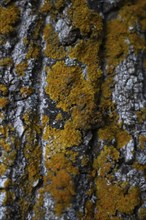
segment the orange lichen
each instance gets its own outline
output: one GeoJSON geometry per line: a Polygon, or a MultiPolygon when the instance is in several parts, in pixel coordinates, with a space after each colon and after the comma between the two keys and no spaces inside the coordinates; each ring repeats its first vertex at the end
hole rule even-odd
{"type": "Polygon", "coordinates": [[[134,48],[136,53],[137,52],[145,49],[145,45],[144,38],[136,31],[136,27],[139,22],[142,26],[143,29],[143,24],[145,20],[145,12],[146,4],[144,1],[138,0],[133,4],[129,4],[125,5],[121,8],[117,17],[117,18],[112,20],[108,22],[107,27],[107,32],[106,43],[105,45],[107,57],[108,67],[108,73],[112,73],[113,69],[118,65],[118,63],[124,59],[128,53],[129,44],[130,46],[131,44],[134,48]],[[132,31],[129,30],[130,26],[132,29],[132,31]]]}
{"type": "Polygon", "coordinates": [[[47,126],[43,135],[44,140],[50,141],[49,142],[48,146],[47,144],[48,149],[53,149],[52,153],[56,151],[56,152],[65,151],[66,148],[68,147],[75,146],[73,145],[78,146],[81,142],[81,135],[80,131],[76,130],[73,125],[70,121],[67,121],[65,125],[63,130],[52,128],[51,126],[47,126]]]}
{"type": "Polygon", "coordinates": [[[115,148],[111,146],[109,147],[105,146],[103,150],[102,150],[100,154],[97,158],[97,159],[94,160],[94,164],[93,165],[94,169],[98,171],[98,175],[102,177],[106,176],[111,170],[115,165],[116,163],[119,159],[120,154],[118,150],[115,148]]]}
{"type": "Polygon", "coordinates": [[[79,28],[82,34],[85,35],[89,34],[91,31],[93,36],[97,30],[99,35],[100,35],[102,31],[102,19],[100,15],[96,12],[90,9],[89,8],[86,1],[84,0],[75,0],[71,2],[73,3],[72,4],[68,11],[68,13],[74,27],[79,28]]]}
{"type": "Polygon", "coordinates": [[[33,89],[29,87],[21,87],[20,92],[23,98],[24,97],[28,97],[29,96],[33,93],[33,89]]]}
{"type": "Polygon", "coordinates": [[[146,218],[146,208],[144,207],[143,207],[139,209],[138,214],[138,219],[141,220],[145,220],[146,218]]]}
{"type": "Polygon", "coordinates": [[[7,169],[6,165],[4,165],[4,164],[0,162],[0,176],[4,175],[7,169]]]}
{"type": "Polygon", "coordinates": [[[49,117],[47,115],[43,115],[41,121],[43,129],[46,125],[47,125],[49,121],[49,117]]]}
{"type": "Polygon", "coordinates": [[[23,76],[28,67],[27,61],[24,61],[22,62],[18,64],[17,64],[15,69],[16,73],[20,76],[23,76]]]}
{"type": "Polygon", "coordinates": [[[146,136],[144,135],[140,135],[139,138],[139,144],[140,148],[144,150],[146,142],[146,136]]]}
{"type": "Polygon", "coordinates": [[[44,29],[43,33],[44,39],[46,43],[46,47],[44,51],[45,55],[50,58],[55,59],[60,59],[64,57],[65,57],[66,54],[64,49],[61,45],[60,47],[59,37],[58,39],[58,34],[56,33],[51,25],[52,24],[47,24],[44,29]]]}
{"type": "Polygon", "coordinates": [[[72,122],[75,128],[81,128],[86,129],[90,127],[91,123],[93,123],[93,120],[95,113],[96,106],[95,101],[95,93],[94,89],[90,83],[83,78],[82,71],[80,67],[69,67],[64,64],[64,62],[57,62],[48,72],[47,80],[48,84],[48,85],[45,90],[46,92],[50,97],[52,99],[57,102],[57,107],[61,108],[65,111],[70,111],[71,115],[72,122]]]}
{"type": "Polygon", "coordinates": [[[45,211],[43,207],[44,203],[44,189],[42,188],[41,187],[38,191],[38,195],[36,200],[35,203],[33,210],[34,214],[32,217],[32,220],[37,220],[43,218],[45,214],[45,211]]]}
{"type": "Polygon", "coordinates": [[[63,120],[63,117],[61,113],[58,113],[56,117],[57,122],[58,121],[63,120]]]}
{"type": "Polygon", "coordinates": [[[0,84],[0,93],[4,94],[2,95],[7,95],[8,91],[8,87],[5,85],[4,84],[0,84]]]}
{"type": "Polygon", "coordinates": [[[9,100],[7,98],[1,97],[0,98],[0,109],[1,109],[5,107],[9,104],[9,100]]]}
{"type": "Polygon", "coordinates": [[[142,122],[146,121],[146,108],[142,108],[141,110],[136,112],[137,119],[139,123],[144,123],[142,122]]]}
{"type": "Polygon", "coordinates": [[[119,127],[119,125],[114,123],[110,123],[110,124],[101,129],[99,129],[98,134],[98,135],[101,140],[105,140],[109,142],[110,142],[114,139],[115,139],[117,143],[117,147],[120,148],[124,147],[131,139],[131,137],[126,130],[123,130],[123,129],[119,127]]]}
{"type": "Polygon", "coordinates": [[[60,9],[64,7],[64,2],[65,4],[64,0],[57,0],[53,1],[45,0],[43,5],[41,6],[41,10],[40,8],[41,13],[50,13],[53,18],[56,13],[57,15],[57,13],[60,9]]]}
{"type": "Polygon", "coordinates": [[[11,148],[9,144],[4,140],[6,139],[1,139],[0,142],[0,147],[6,151],[6,152],[10,152],[11,148]]]}
{"type": "Polygon", "coordinates": [[[59,153],[52,157],[50,161],[46,161],[46,167],[49,171],[47,176],[45,177],[44,178],[44,182],[46,185],[46,190],[50,190],[49,191],[55,200],[55,210],[57,215],[59,215],[68,207],[69,207],[72,200],[75,194],[74,184],[73,181],[72,176],[76,174],[77,174],[77,170],[65,156],[61,153],[59,153]],[[49,185],[48,185],[47,181],[51,181],[49,185]]]}
{"type": "Polygon", "coordinates": [[[112,67],[118,66],[117,65],[125,56],[128,52],[128,46],[125,40],[127,35],[127,27],[123,22],[118,19],[114,19],[114,20],[108,22],[107,28],[107,32],[106,47],[106,53],[108,61],[108,63],[112,71],[112,67]]]}
{"type": "Polygon", "coordinates": [[[70,47],[70,51],[69,56],[74,59],[76,59],[84,64],[88,65],[87,66],[87,74],[86,78],[94,85],[95,85],[96,91],[98,88],[98,83],[102,82],[98,79],[100,79],[102,75],[102,73],[100,69],[100,61],[98,57],[101,43],[101,40],[96,40],[93,38],[94,39],[82,40],[81,40],[77,43],[75,47],[71,48],[70,47]],[[93,49],[94,47],[94,51],[93,49]]]}
{"type": "Polygon", "coordinates": [[[26,59],[28,59],[32,58],[37,59],[40,53],[40,47],[34,43],[30,43],[28,49],[28,51],[26,55],[26,59]]]}
{"type": "Polygon", "coordinates": [[[97,178],[96,182],[96,186],[97,192],[96,194],[98,199],[96,204],[96,208],[95,219],[98,220],[104,219],[106,220],[113,219],[113,217],[116,217],[116,212],[118,211],[123,213],[130,214],[132,213],[136,206],[138,206],[140,201],[139,196],[139,191],[137,187],[132,187],[128,190],[127,191],[127,186],[124,184],[107,184],[106,180],[102,178],[97,178]],[[111,198],[112,195],[112,200],[111,198]]]}
{"type": "Polygon", "coordinates": [[[8,57],[6,57],[1,59],[0,60],[0,66],[4,67],[5,66],[11,66],[13,62],[12,58],[8,57]]]}
{"type": "Polygon", "coordinates": [[[6,8],[1,6],[0,7],[0,34],[5,35],[9,34],[14,31],[14,27],[13,27],[18,20],[19,18],[19,9],[14,5],[12,5],[6,8]]]}
{"type": "Polygon", "coordinates": [[[132,165],[133,168],[138,170],[143,171],[145,172],[146,168],[146,164],[140,164],[140,163],[135,161],[132,165]]]}

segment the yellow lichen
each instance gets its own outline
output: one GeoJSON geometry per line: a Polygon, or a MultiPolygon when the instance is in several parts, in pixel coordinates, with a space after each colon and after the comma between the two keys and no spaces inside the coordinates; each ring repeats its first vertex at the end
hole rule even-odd
{"type": "Polygon", "coordinates": [[[49,117],[47,115],[43,115],[41,121],[43,129],[46,125],[47,125],[49,121],[49,117]]]}
{"type": "Polygon", "coordinates": [[[91,31],[93,36],[97,30],[99,35],[100,35],[102,31],[102,24],[101,20],[102,20],[101,16],[99,16],[99,14],[90,9],[89,8],[87,4],[86,0],[76,0],[72,1],[72,4],[68,11],[69,16],[74,26],[74,27],[79,28],[82,34],[85,35],[89,34],[91,31]]]}
{"type": "Polygon", "coordinates": [[[18,75],[19,76],[23,76],[28,67],[27,61],[24,61],[20,63],[16,65],[16,66],[15,70],[18,75]]]}
{"type": "Polygon", "coordinates": [[[145,220],[146,218],[146,208],[144,207],[143,207],[139,209],[138,214],[138,219],[141,220],[145,220]]]}
{"type": "Polygon", "coordinates": [[[137,119],[139,123],[144,123],[142,122],[146,121],[146,108],[142,108],[140,111],[136,112],[137,119]]]}
{"type": "Polygon", "coordinates": [[[32,58],[37,59],[40,53],[40,48],[37,44],[36,46],[35,43],[30,43],[29,48],[28,46],[28,51],[26,55],[26,59],[28,59],[32,58]]]}
{"type": "MultiPolygon", "coordinates": [[[[63,130],[52,128],[51,126],[47,126],[43,135],[44,140],[50,141],[49,142],[48,146],[47,144],[48,149],[52,150],[53,148],[52,153],[64,151],[68,147],[75,146],[73,145],[78,146],[81,142],[81,135],[80,131],[76,130],[73,125],[70,121],[67,121],[65,125],[63,130]]],[[[50,153],[51,155],[51,152],[50,153]]]]}
{"type": "Polygon", "coordinates": [[[95,101],[95,92],[93,87],[90,82],[86,81],[83,77],[81,68],[79,67],[69,67],[64,64],[64,62],[57,62],[48,72],[48,73],[47,79],[48,85],[45,90],[46,92],[50,97],[52,99],[57,102],[57,107],[61,108],[65,111],[70,111],[71,115],[72,122],[75,128],[81,128],[85,129],[89,128],[91,124],[92,124],[94,119],[96,106],[95,101]]]}
{"type": "Polygon", "coordinates": [[[24,97],[28,97],[29,96],[33,93],[33,89],[29,87],[21,87],[20,92],[23,98],[24,97]]]}
{"type": "Polygon", "coordinates": [[[2,84],[0,84],[0,91],[3,95],[7,95],[8,91],[8,87],[6,85],[2,84]]]}
{"type": "Polygon", "coordinates": [[[72,176],[76,174],[77,174],[77,170],[65,156],[64,154],[60,153],[53,156],[50,161],[46,161],[46,167],[49,171],[47,176],[45,177],[44,178],[44,183],[46,186],[46,190],[48,190],[52,195],[55,200],[55,210],[57,215],[60,215],[65,209],[69,207],[72,200],[75,194],[75,190],[72,176]],[[48,186],[48,182],[49,180],[50,184],[48,186]]]}
{"type": "Polygon", "coordinates": [[[17,21],[18,21],[19,17],[19,9],[14,5],[12,5],[6,8],[1,6],[0,7],[0,34],[5,35],[9,34],[14,31],[14,26],[17,21]]]}
{"type": "Polygon", "coordinates": [[[95,84],[96,91],[98,88],[98,82],[100,86],[100,82],[102,81],[98,80],[101,78],[102,74],[101,70],[100,69],[100,62],[99,58],[98,58],[101,41],[99,39],[98,41],[92,38],[88,40],[81,40],[77,43],[75,47],[71,48],[70,47],[70,51],[69,56],[74,59],[76,59],[84,64],[88,65],[87,66],[87,70],[86,77],[94,86],[95,84]],[[94,51],[93,49],[94,47],[94,51]]]}
{"type": "Polygon", "coordinates": [[[7,169],[7,167],[3,164],[0,162],[0,176],[4,175],[7,169]]]}
{"type": "Polygon", "coordinates": [[[124,130],[121,128],[120,128],[118,124],[112,123],[108,125],[101,129],[99,129],[98,134],[98,135],[101,140],[105,140],[109,142],[111,142],[114,138],[116,142],[117,143],[117,147],[120,148],[124,147],[131,139],[131,137],[126,130],[124,130]]]}
{"type": "Polygon", "coordinates": [[[120,149],[121,148],[127,144],[131,139],[131,137],[126,130],[119,130],[119,133],[118,131],[116,135],[117,145],[120,149]]]}
{"type": "Polygon", "coordinates": [[[12,58],[8,57],[7,57],[0,59],[0,66],[3,66],[1,67],[6,66],[11,66],[13,62],[12,58]]]}
{"type": "Polygon", "coordinates": [[[138,170],[143,171],[145,172],[146,168],[146,164],[140,164],[139,162],[135,161],[132,165],[133,168],[138,170]]]}
{"type": "Polygon", "coordinates": [[[47,13],[51,14],[51,17],[54,18],[55,18],[55,15],[56,17],[58,11],[60,11],[60,9],[64,7],[64,5],[65,1],[63,0],[54,0],[56,1],[45,0],[43,5],[41,6],[40,11],[42,13],[47,13]]]}
{"type": "Polygon", "coordinates": [[[6,98],[2,97],[0,97],[0,109],[1,109],[7,106],[9,102],[10,101],[6,98]]]}
{"type": "Polygon", "coordinates": [[[97,159],[94,160],[94,164],[93,165],[94,169],[98,171],[99,172],[98,175],[102,177],[106,176],[111,170],[112,168],[116,163],[119,159],[120,154],[118,150],[115,148],[111,146],[109,147],[105,146],[103,150],[102,150],[100,154],[97,158],[97,159]]]}
{"type": "Polygon", "coordinates": [[[138,206],[140,201],[139,196],[139,191],[137,187],[132,187],[128,190],[127,191],[127,186],[124,185],[126,184],[108,184],[104,178],[97,178],[96,183],[97,194],[96,194],[98,199],[96,204],[96,208],[95,219],[98,220],[104,219],[105,220],[114,219],[112,218],[116,216],[116,212],[118,211],[123,213],[130,214],[132,213],[136,206],[138,206]],[[112,200],[111,198],[112,196],[112,200]]]}
{"type": "Polygon", "coordinates": [[[6,152],[10,152],[11,148],[9,144],[3,139],[1,139],[0,142],[0,147],[6,151],[6,152]]]}
{"type": "Polygon", "coordinates": [[[139,138],[139,144],[140,148],[144,150],[146,142],[146,136],[144,135],[140,135],[139,138]]]}
{"type": "Polygon", "coordinates": [[[59,39],[57,34],[54,30],[52,26],[49,24],[48,23],[44,29],[43,33],[44,39],[46,43],[46,47],[44,51],[45,55],[50,58],[55,59],[60,59],[64,57],[65,57],[66,54],[63,47],[61,45],[60,47],[59,39]]]}
{"type": "Polygon", "coordinates": [[[56,117],[56,119],[57,121],[62,120],[63,120],[62,114],[60,113],[58,113],[56,117]]]}
{"type": "Polygon", "coordinates": [[[45,211],[43,208],[44,200],[44,189],[42,188],[41,187],[38,191],[37,201],[36,199],[35,204],[33,209],[34,215],[32,216],[32,220],[37,220],[42,218],[43,215],[44,217],[45,211]]]}
{"type": "Polygon", "coordinates": [[[128,50],[130,43],[134,48],[136,53],[137,52],[141,50],[144,50],[145,48],[144,38],[136,31],[136,27],[138,23],[141,23],[143,29],[143,21],[144,23],[146,17],[145,15],[145,11],[146,5],[145,1],[138,0],[133,4],[129,4],[125,5],[121,8],[117,17],[117,18],[112,20],[108,22],[107,28],[107,32],[106,43],[105,45],[107,57],[108,67],[108,73],[112,73],[113,69],[117,66],[119,62],[123,60],[128,54],[128,50]],[[132,31],[129,30],[129,28],[132,28],[132,31]]]}

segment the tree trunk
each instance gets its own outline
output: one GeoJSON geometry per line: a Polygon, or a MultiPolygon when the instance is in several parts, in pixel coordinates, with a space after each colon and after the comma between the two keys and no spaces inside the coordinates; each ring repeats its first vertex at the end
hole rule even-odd
{"type": "Polygon", "coordinates": [[[146,186],[145,179],[146,157],[146,111],[145,107],[146,95],[145,71],[146,67],[145,52],[146,2],[142,0],[107,0],[103,1],[87,0],[0,0],[0,37],[1,52],[0,66],[1,70],[0,81],[0,220],[82,220],[142,220],[146,219],[146,186]]]}

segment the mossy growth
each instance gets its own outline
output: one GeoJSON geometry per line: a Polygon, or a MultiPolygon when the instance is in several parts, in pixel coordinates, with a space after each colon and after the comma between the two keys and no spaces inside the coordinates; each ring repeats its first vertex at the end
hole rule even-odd
{"type": "Polygon", "coordinates": [[[8,98],[2,97],[0,97],[0,109],[2,109],[6,107],[9,103],[9,102],[8,98]]]}
{"type": "Polygon", "coordinates": [[[47,57],[54,59],[61,59],[65,57],[66,55],[66,53],[63,47],[62,45],[61,47],[59,40],[58,35],[54,30],[51,24],[47,24],[44,29],[43,34],[44,39],[46,43],[46,46],[44,52],[47,57]]]}
{"type": "Polygon", "coordinates": [[[102,140],[104,140],[108,142],[109,143],[113,142],[111,141],[114,140],[115,140],[117,144],[117,147],[120,148],[124,147],[131,139],[131,137],[126,130],[123,130],[119,125],[114,122],[112,123],[110,123],[103,128],[99,129],[98,133],[98,137],[102,140]]]}
{"type": "Polygon", "coordinates": [[[97,199],[95,215],[95,219],[97,220],[106,219],[104,220],[114,219],[112,218],[117,216],[116,215],[117,211],[121,213],[129,214],[129,215],[133,213],[134,209],[140,204],[139,191],[140,190],[136,187],[130,187],[127,191],[127,185],[126,183],[108,184],[104,178],[100,178],[99,176],[96,181],[96,186],[97,192],[96,190],[97,199]]]}
{"type": "Polygon", "coordinates": [[[10,66],[14,63],[13,62],[12,58],[8,57],[6,57],[1,59],[0,60],[0,66],[3,67],[10,66]]]}
{"type": "Polygon", "coordinates": [[[22,62],[16,65],[15,70],[15,71],[18,75],[19,76],[23,76],[24,75],[26,70],[27,70],[28,66],[28,65],[27,61],[22,61],[22,62]]]}
{"type": "Polygon", "coordinates": [[[14,26],[19,19],[20,12],[19,11],[18,6],[17,8],[14,4],[12,5],[7,7],[7,8],[0,6],[0,22],[1,20],[0,25],[0,34],[5,35],[7,35],[13,32],[14,30],[14,26]]]}
{"type": "Polygon", "coordinates": [[[105,146],[98,157],[94,160],[94,164],[93,165],[94,169],[98,171],[98,176],[105,177],[115,166],[119,159],[120,155],[119,151],[115,148],[112,146],[109,147],[105,146]]]}
{"type": "Polygon", "coordinates": [[[76,174],[77,176],[78,171],[67,158],[63,153],[60,153],[55,155],[50,159],[52,160],[46,160],[46,167],[49,172],[48,172],[47,176],[44,177],[44,183],[46,186],[46,190],[51,193],[55,201],[55,211],[57,215],[60,215],[64,211],[70,206],[72,201],[75,194],[75,188],[73,180],[73,178],[76,174]],[[49,185],[48,183],[49,181],[49,185]]]}
{"type": "Polygon", "coordinates": [[[96,12],[95,12],[88,7],[87,2],[86,0],[73,0],[72,3],[71,7],[68,9],[68,13],[74,27],[80,29],[81,34],[86,35],[91,34],[91,32],[93,37],[94,35],[94,34],[98,32],[98,35],[101,35],[102,29],[102,19],[100,15],[96,12]]]}
{"type": "Polygon", "coordinates": [[[75,129],[87,129],[90,127],[94,120],[95,112],[96,108],[96,104],[95,92],[93,87],[90,82],[86,81],[83,76],[82,73],[82,69],[79,67],[75,66],[69,67],[64,64],[64,62],[58,62],[48,71],[47,80],[48,85],[45,90],[46,92],[50,97],[52,99],[57,102],[57,106],[58,108],[62,108],[63,111],[68,111],[71,115],[71,117],[72,123],[75,129]]]}

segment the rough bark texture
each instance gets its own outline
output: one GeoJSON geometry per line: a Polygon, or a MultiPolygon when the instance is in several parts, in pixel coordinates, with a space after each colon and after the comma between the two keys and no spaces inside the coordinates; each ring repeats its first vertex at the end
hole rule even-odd
{"type": "Polygon", "coordinates": [[[145,179],[146,157],[146,111],[145,107],[146,95],[146,71],[145,50],[146,4],[145,0],[108,0],[102,1],[90,0],[0,0],[0,37],[1,53],[0,66],[1,70],[0,79],[0,208],[0,220],[68,220],[123,220],[146,220],[146,184],[145,179]]]}

